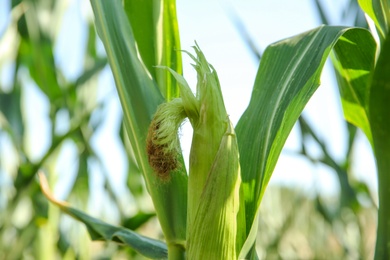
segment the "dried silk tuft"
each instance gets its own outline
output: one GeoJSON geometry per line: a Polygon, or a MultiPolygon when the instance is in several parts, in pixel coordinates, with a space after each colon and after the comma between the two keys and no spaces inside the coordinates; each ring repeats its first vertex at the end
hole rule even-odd
{"type": "Polygon", "coordinates": [[[178,137],[178,131],[181,124],[186,117],[186,116],[181,99],[175,99],[168,103],[164,103],[159,106],[149,128],[147,139],[147,151],[149,163],[160,179],[168,181],[170,178],[170,173],[178,168],[180,164],[178,160],[180,148],[180,145],[178,137]]]}

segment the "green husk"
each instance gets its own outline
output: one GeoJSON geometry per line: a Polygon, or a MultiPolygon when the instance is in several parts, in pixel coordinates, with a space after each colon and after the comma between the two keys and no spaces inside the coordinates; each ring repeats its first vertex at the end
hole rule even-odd
{"type": "Polygon", "coordinates": [[[177,129],[184,114],[188,117],[194,130],[190,155],[188,194],[187,233],[187,259],[236,259],[237,214],[239,207],[239,188],[241,183],[238,148],[234,129],[228,117],[224,104],[218,77],[213,67],[209,64],[198,46],[194,46],[197,57],[188,53],[195,63],[193,65],[198,74],[196,97],[192,92],[184,78],[179,74],[168,68],[176,79],[180,87],[181,99],[168,103],[156,113],[153,122],[160,122],[156,125],[152,123],[148,136],[154,138],[154,144],[162,144],[164,150],[168,151],[163,159],[171,161],[170,152],[176,151],[177,132],[171,129],[177,129]],[[165,112],[177,114],[169,115],[165,112]]]}
{"type": "Polygon", "coordinates": [[[237,141],[232,124],[229,122],[227,129],[220,143],[219,149],[215,157],[200,198],[200,202],[197,206],[197,210],[192,223],[188,227],[188,235],[187,246],[189,259],[237,259],[236,248],[236,244],[237,224],[236,220],[239,207],[239,189],[241,181],[237,141]]]}

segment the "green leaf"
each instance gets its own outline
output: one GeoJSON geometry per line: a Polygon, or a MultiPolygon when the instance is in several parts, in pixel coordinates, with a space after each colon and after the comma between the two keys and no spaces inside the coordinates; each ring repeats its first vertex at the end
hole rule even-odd
{"type": "Polygon", "coordinates": [[[22,61],[29,69],[31,77],[32,77],[40,89],[46,94],[51,101],[63,95],[57,79],[56,70],[52,46],[53,47],[52,39],[44,33],[40,26],[38,19],[37,7],[33,3],[25,13],[21,21],[25,21],[25,25],[27,30],[23,35],[24,36],[21,41],[19,49],[19,54],[22,61]]]}
{"type": "Polygon", "coordinates": [[[94,25],[93,23],[89,23],[88,26],[88,37],[86,49],[86,57],[85,62],[87,62],[87,57],[89,58],[93,57],[91,58],[97,59],[98,54],[97,56],[96,43],[96,39],[97,37],[94,25]]]}
{"type": "Polygon", "coordinates": [[[46,179],[43,173],[39,174],[40,183],[42,191],[48,199],[59,207],[64,212],[81,222],[85,224],[92,240],[99,240],[112,241],[129,246],[142,255],[149,258],[156,259],[167,258],[167,247],[163,242],[140,235],[128,229],[111,225],[90,216],[89,216],[82,212],[69,206],[66,202],[56,200],[51,193],[46,179]]]}
{"type": "Polygon", "coordinates": [[[30,70],[30,74],[38,86],[49,99],[53,100],[61,96],[62,92],[57,81],[55,71],[55,67],[53,55],[50,42],[47,42],[50,40],[42,40],[39,42],[28,41],[23,39],[20,45],[20,53],[23,61],[30,70]]]}
{"type": "Polygon", "coordinates": [[[88,160],[90,155],[87,149],[86,150],[83,144],[77,143],[77,144],[80,148],[78,156],[78,168],[74,183],[72,187],[71,192],[77,196],[78,201],[86,204],[88,200],[89,193],[92,189],[89,186],[90,184],[88,172],[88,160]],[[81,151],[81,147],[85,149],[81,151]]]}
{"type": "Polygon", "coordinates": [[[156,76],[154,66],[156,66],[156,56],[157,56],[155,48],[156,39],[155,30],[155,23],[153,15],[154,10],[153,5],[154,0],[140,0],[136,1],[132,0],[124,0],[124,8],[131,25],[140,55],[148,71],[152,76],[155,80],[156,76]]]}
{"type": "Polygon", "coordinates": [[[187,177],[184,167],[173,174],[169,182],[160,181],[149,165],[146,152],[146,138],[149,125],[158,105],[162,103],[164,99],[157,86],[148,74],[138,57],[135,40],[128,20],[120,1],[91,0],[97,31],[105,47],[108,59],[115,81],[124,114],[125,127],[137,161],[137,165],[144,175],[147,187],[153,201],[157,215],[167,241],[170,246],[177,246],[182,248],[181,244],[185,242],[186,226],[187,192],[187,177]]]}
{"type": "Polygon", "coordinates": [[[86,69],[83,73],[83,74],[78,77],[75,83],[76,86],[79,86],[85,83],[89,80],[104,68],[107,64],[107,59],[100,59],[96,58],[92,66],[86,69]]]}
{"type": "MultiPolygon", "coordinates": [[[[157,57],[158,65],[166,66],[176,71],[177,73],[182,74],[182,60],[180,48],[180,42],[178,24],[176,12],[176,0],[165,0],[159,11],[157,18],[155,13],[155,21],[158,19],[162,19],[162,25],[157,28],[157,38],[162,38],[162,43],[157,43],[157,57]]],[[[157,70],[157,82],[167,101],[179,96],[179,87],[174,77],[167,71],[157,70]]],[[[162,1],[154,1],[158,3],[162,1]]]]}
{"type": "MultiPolygon", "coordinates": [[[[312,95],[318,87],[323,66],[331,50],[341,36],[357,45],[364,44],[365,39],[371,41],[371,37],[365,29],[327,26],[322,26],[312,30],[276,43],[271,45],[265,50],[257,75],[250,103],[237,125],[236,130],[238,138],[242,176],[242,189],[244,194],[245,204],[246,223],[237,223],[243,227],[237,230],[245,230],[247,238],[239,257],[246,257],[256,238],[256,217],[261,200],[284,144],[295,122],[312,95]],[[353,34],[361,34],[361,37],[352,37],[353,34]]],[[[363,48],[363,52],[371,52],[376,50],[363,48]]],[[[340,51],[344,51],[344,46],[340,46],[340,51]]],[[[355,70],[364,70],[365,67],[359,68],[355,70]]],[[[354,55],[363,55],[358,52],[354,55]]]]}
{"type": "Polygon", "coordinates": [[[123,221],[123,226],[129,229],[134,230],[138,229],[141,226],[150,220],[151,218],[156,216],[156,214],[154,213],[150,213],[138,212],[137,214],[132,217],[128,218],[123,221]]]}
{"type": "Polygon", "coordinates": [[[156,66],[165,66],[170,68],[182,75],[182,65],[180,47],[179,31],[178,29],[175,0],[156,1],[150,0],[125,0],[123,4],[133,30],[134,35],[140,55],[148,71],[156,82],[166,100],[170,100],[179,96],[179,88],[173,76],[168,71],[156,69],[156,66]]]}
{"type": "Polygon", "coordinates": [[[237,225],[236,218],[239,207],[239,199],[240,169],[236,136],[234,132],[232,124],[230,123],[222,139],[214,161],[203,189],[198,207],[193,221],[193,225],[189,226],[189,234],[192,234],[188,239],[188,259],[237,259],[236,244],[236,239],[237,225]]]}
{"type": "Polygon", "coordinates": [[[375,255],[375,259],[390,259],[390,209],[388,201],[390,194],[390,109],[389,107],[390,97],[390,33],[389,32],[381,48],[381,49],[375,69],[374,75],[372,80],[369,104],[369,116],[373,139],[374,149],[376,160],[378,175],[378,191],[379,203],[378,218],[377,237],[375,255]]]}
{"type": "Polygon", "coordinates": [[[389,0],[358,0],[358,2],[363,11],[374,21],[377,30],[382,42],[387,33],[390,20],[390,7],[388,1],[389,0]]]}
{"type": "Polygon", "coordinates": [[[6,130],[9,134],[15,146],[21,149],[23,143],[24,127],[23,116],[21,106],[21,93],[22,95],[21,89],[18,83],[14,85],[14,87],[11,92],[7,93],[0,93],[0,117],[2,113],[4,121],[0,120],[0,130],[6,130]]]}
{"type": "Polygon", "coordinates": [[[363,130],[371,144],[372,140],[370,127],[368,119],[368,107],[370,91],[370,82],[375,63],[375,57],[376,43],[367,30],[357,34],[355,31],[346,31],[344,35],[339,40],[335,46],[332,58],[338,82],[345,119],[363,130]]]}

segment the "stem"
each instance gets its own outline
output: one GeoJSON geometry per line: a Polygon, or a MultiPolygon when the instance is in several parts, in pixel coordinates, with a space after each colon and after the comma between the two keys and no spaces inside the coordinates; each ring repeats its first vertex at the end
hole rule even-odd
{"type": "Polygon", "coordinates": [[[177,244],[171,243],[173,244],[168,244],[168,260],[185,260],[185,249],[182,245],[178,244],[177,244]]]}
{"type": "Polygon", "coordinates": [[[375,253],[375,259],[390,259],[390,205],[388,201],[390,197],[390,115],[389,111],[390,93],[390,34],[388,34],[382,46],[380,55],[379,56],[372,81],[369,109],[370,122],[373,138],[374,150],[376,158],[378,177],[378,191],[379,203],[378,220],[377,237],[375,253]]]}
{"type": "Polygon", "coordinates": [[[389,173],[390,165],[390,156],[386,156],[388,158],[384,158],[385,156],[379,156],[380,159],[377,159],[378,175],[378,187],[379,203],[378,218],[377,237],[375,253],[375,259],[390,259],[390,207],[388,201],[390,197],[390,171],[389,173]]]}

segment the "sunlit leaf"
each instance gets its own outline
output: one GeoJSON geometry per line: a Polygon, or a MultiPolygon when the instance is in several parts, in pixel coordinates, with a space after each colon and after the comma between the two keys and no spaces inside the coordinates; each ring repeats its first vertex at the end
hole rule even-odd
{"type": "Polygon", "coordinates": [[[179,34],[176,11],[176,0],[157,1],[149,0],[124,0],[124,8],[131,25],[140,55],[148,71],[156,82],[166,100],[170,100],[179,96],[179,89],[173,76],[167,70],[156,69],[156,66],[166,66],[181,74],[182,72],[182,66],[179,34]]]}
{"type": "Polygon", "coordinates": [[[376,28],[381,39],[383,40],[388,30],[388,25],[390,17],[389,18],[390,12],[390,8],[389,4],[387,0],[358,0],[358,2],[363,11],[374,21],[376,28]]]}
{"type": "Polygon", "coordinates": [[[132,27],[135,39],[138,45],[139,52],[146,67],[151,76],[156,79],[156,75],[154,66],[156,66],[156,58],[157,56],[155,48],[156,40],[156,27],[154,19],[154,8],[153,0],[140,0],[136,1],[132,0],[124,0],[124,9],[132,27]]]}
{"type": "MultiPolygon", "coordinates": [[[[346,40],[362,46],[362,52],[376,52],[370,45],[365,45],[366,40],[371,41],[371,35],[364,29],[354,29],[342,27],[322,26],[307,32],[270,45],[266,50],[263,55],[256,79],[250,103],[240,120],[236,128],[240,152],[240,159],[242,171],[243,190],[245,199],[246,231],[248,238],[241,253],[240,257],[245,257],[249,251],[256,237],[253,231],[256,227],[255,218],[263,195],[283,146],[294,124],[308,101],[319,85],[321,72],[328,55],[341,36],[346,40]],[[353,34],[358,34],[362,37],[352,37],[353,34]]],[[[368,69],[358,63],[354,69],[358,71],[368,69]]],[[[344,46],[340,45],[335,51],[345,51],[344,46]]],[[[356,52],[355,55],[365,55],[356,52]]]]}
{"type": "Polygon", "coordinates": [[[375,63],[375,57],[376,43],[368,31],[363,32],[358,34],[353,31],[347,31],[339,40],[335,46],[332,58],[335,69],[339,87],[344,114],[347,121],[362,129],[372,144],[372,138],[368,118],[368,104],[370,92],[370,82],[375,63]]]}

